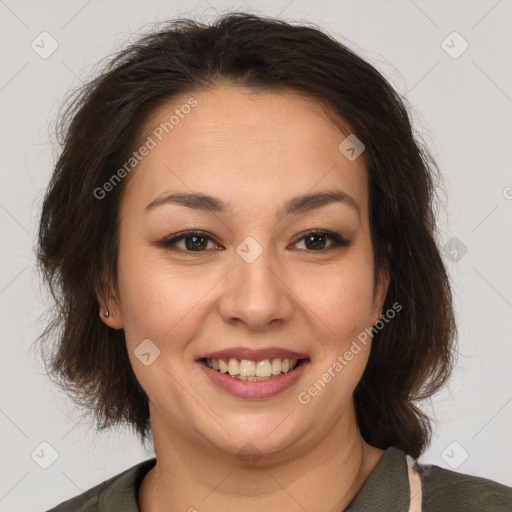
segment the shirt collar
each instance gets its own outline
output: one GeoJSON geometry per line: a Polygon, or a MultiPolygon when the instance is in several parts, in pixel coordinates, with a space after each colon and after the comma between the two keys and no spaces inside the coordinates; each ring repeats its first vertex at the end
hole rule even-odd
{"type": "MultiPolygon", "coordinates": [[[[359,493],[345,510],[345,512],[364,512],[370,510],[392,510],[396,512],[408,512],[410,496],[407,465],[405,454],[397,448],[391,447],[386,450],[359,493]]],[[[140,512],[138,505],[138,490],[145,476],[156,465],[156,457],[142,462],[124,472],[109,486],[102,492],[99,498],[98,508],[99,512],[111,512],[113,504],[124,512],[140,512]]]]}
{"type": "Polygon", "coordinates": [[[407,512],[409,509],[410,495],[407,464],[404,452],[394,447],[386,449],[380,460],[369,477],[361,490],[356,496],[349,506],[345,510],[345,512],[364,512],[370,510],[392,510],[395,512],[407,512]]]}

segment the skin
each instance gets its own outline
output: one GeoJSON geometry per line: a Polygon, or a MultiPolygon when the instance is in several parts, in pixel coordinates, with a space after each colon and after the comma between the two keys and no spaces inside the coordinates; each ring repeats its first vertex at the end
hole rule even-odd
{"type": "MultiPolygon", "coordinates": [[[[384,275],[374,284],[373,254],[369,228],[368,173],[364,155],[350,162],[337,148],[351,130],[334,123],[320,104],[291,92],[256,93],[241,87],[224,85],[191,94],[199,103],[137,166],[127,180],[120,207],[118,291],[98,296],[102,310],[109,309],[110,316],[101,320],[114,329],[124,328],[133,370],[149,398],[157,465],[146,475],[139,492],[139,506],[143,512],[170,510],[224,511],[229,510],[331,511],[344,509],[360,490],[384,452],[365,443],[357,426],[352,394],[363,373],[369,354],[370,342],[306,406],[298,402],[298,393],[306,391],[349,347],[358,334],[375,323],[381,314],[389,283],[384,275]],[[200,354],[237,346],[256,348],[281,347],[309,354],[310,364],[295,385],[280,395],[266,400],[241,400],[215,387],[194,361],[200,354]],[[359,204],[360,214],[346,203],[332,203],[298,215],[276,218],[276,210],[290,197],[333,189],[345,191],[359,204]],[[233,215],[221,215],[169,203],[144,211],[152,200],[172,192],[207,192],[233,205],[233,215]],[[212,237],[200,252],[186,252],[184,239],[175,248],[158,246],[158,240],[189,229],[203,230],[212,237]],[[307,246],[302,234],[313,228],[332,231],[351,241],[349,246],[320,251],[307,246]],[[264,251],[254,262],[248,263],[235,252],[238,245],[251,235],[264,251]],[[144,339],[151,339],[161,354],[147,367],[133,353],[144,339]],[[247,464],[236,455],[250,442],[261,458],[254,464],[247,464]]],[[[145,136],[191,97],[187,94],[160,107],[147,122],[145,136]]],[[[334,242],[327,238],[325,248],[334,242]]]]}

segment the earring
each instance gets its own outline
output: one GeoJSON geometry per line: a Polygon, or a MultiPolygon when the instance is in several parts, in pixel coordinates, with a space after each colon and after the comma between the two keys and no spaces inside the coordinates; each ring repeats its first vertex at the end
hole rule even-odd
{"type": "Polygon", "coordinates": [[[108,318],[109,316],[109,310],[106,310],[104,314],[104,317],[108,318]]]}

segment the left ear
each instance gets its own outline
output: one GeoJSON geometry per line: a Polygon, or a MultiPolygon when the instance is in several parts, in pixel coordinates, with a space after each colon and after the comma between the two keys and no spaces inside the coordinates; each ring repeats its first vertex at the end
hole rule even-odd
{"type": "Polygon", "coordinates": [[[373,316],[374,320],[373,323],[377,322],[380,317],[382,316],[383,312],[384,303],[387,295],[389,284],[390,278],[382,271],[379,276],[378,282],[376,286],[374,298],[374,307],[373,316]]]}
{"type": "MultiPolygon", "coordinates": [[[[374,323],[382,316],[383,312],[384,303],[386,298],[389,286],[390,278],[389,271],[386,269],[382,269],[378,276],[378,280],[375,286],[373,318],[375,319],[374,323]]],[[[392,253],[392,248],[391,243],[388,243],[388,256],[390,260],[392,253]]]]}

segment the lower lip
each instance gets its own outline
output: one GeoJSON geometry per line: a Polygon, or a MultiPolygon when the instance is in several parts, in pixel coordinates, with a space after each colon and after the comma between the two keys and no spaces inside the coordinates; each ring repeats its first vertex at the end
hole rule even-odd
{"type": "Polygon", "coordinates": [[[300,365],[296,367],[293,371],[278,376],[266,381],[245,381],[236,379],[229,376],[229,374],[224,374],[214,370],[206,365],[202,360],[198,362],[201,368],[216,386],[231,395],[239,398],[248,399],[265,399],[274,397],[278,395],[293,386],[300,377],[309,363],[309,360],[302,360],[300,365]]]}

